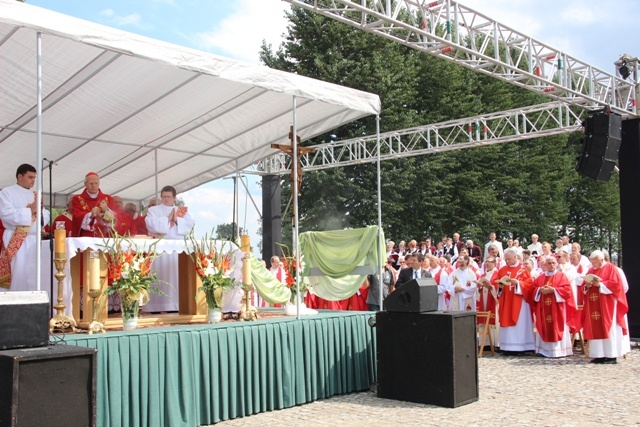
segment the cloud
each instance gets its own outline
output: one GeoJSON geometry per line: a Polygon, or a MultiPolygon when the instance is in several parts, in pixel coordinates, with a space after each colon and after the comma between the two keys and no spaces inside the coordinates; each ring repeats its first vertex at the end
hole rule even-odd
{"type": "Polygon", "coordinates": [[[142,29],[145,29],[149,26],[142,22],[142,19],[140,14],[136,12],[126,15],[119,15],[111,8],[100,11],[100,15],[106,18],[108,23],[119,27],[132,26],[142,29]]]}
{"type": "Polygon", "coordinates": [[[288,8],[288,4],[279,0],[240,0],[234,3],[234,10],[216,25],[216,27],[208,31],[200,32],[190,36],[194,43],[201,49],[218,52],[223,55],[250,62],[259,63],[258,54],[263,38],[268,43],[278,47],[283,40],[282,35],[288,22],[284,16],[284,10],[288,8]]]}

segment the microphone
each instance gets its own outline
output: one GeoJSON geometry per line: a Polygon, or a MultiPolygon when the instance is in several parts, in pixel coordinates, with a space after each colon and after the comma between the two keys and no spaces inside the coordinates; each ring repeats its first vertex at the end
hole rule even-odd
{"type": "Polygon", "coordinates": [[[44,158],[42,159],[43,161],[56,166],[58,165],[58,162],[56,162],[52,160],[46,159],[48,158],[44,158]]]}

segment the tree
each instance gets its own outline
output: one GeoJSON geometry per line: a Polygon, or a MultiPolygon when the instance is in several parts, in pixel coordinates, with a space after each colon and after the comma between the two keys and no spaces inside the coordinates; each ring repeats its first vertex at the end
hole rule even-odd
{"type": "MultiPolygon", "coordinates": [[[[232,238],[235,234],[235,230],[236,226],[235,221],[230,223],[226,223],[220,224],[216,227],[216,238],[219,239],[228,240],[232,238]]],[[[241,226],[239,229],[239,234],[241,235],[245,233],[245,231],[241,226]]]]}

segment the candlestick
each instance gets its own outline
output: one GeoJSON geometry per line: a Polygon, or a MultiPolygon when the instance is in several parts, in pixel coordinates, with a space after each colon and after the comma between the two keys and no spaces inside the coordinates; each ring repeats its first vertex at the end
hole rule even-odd
{"type": "Polygon", "coordinates": [[[257,310],[252,304],[251,292],[253,288],[251,278],[251,268],[250,261],[251,254],[247,251],[243,257],[242,262],[243,284],[242,288],[244,293],[240,315],[240,319],[245,321],[256,320],[259,318],[257,310]]]}
{"type": "Polygon", "coordinates": [[[74,319],[64,314],[64,310],[66,306],[64,303],[63,290],[64,286],[63,281],[66,276],[63,270],[67,260],[64,252],[56,252],[54,255],[54,262],[57,272],[54,276],[58,281],[57,304],[53,307],[57,310],[55,316],[50,320],[49,325],[50,332],[53,331],[70,332],[74,332],[77,325],[74,319]]]}
{"type": "Polygon", "coordinates": [[[101,286],[100,273],[100,252],[93,250],[90,252],[89,263],[89,290],[100,290],[101,286]]]}
{"type": "Polygon", "coordinates": [[[63,221],[55,221],[54,239],[55,243],[54,249],[55,247],[55,253],[66,253],[66,233],[65,226],[63,221]]]}

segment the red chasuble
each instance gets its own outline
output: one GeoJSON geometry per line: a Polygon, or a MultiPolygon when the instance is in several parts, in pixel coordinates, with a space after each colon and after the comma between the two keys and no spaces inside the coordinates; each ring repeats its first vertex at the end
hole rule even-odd
{"type": "Polygon", "coordinates": [[[111,196],[105,194],[100,191],[95,199],[90,197],[86,189],[81,194],[73,196],[71,207],[71,213],[73,217],[73,236],[78,237],[99,237],[108,236],[111,231],[109,224],[107,224],[99,217],[95,219],[93,224],[94,230],[92,231],[82,229],[81,226],[84,218],[94,207],[98,207],[102,201],[105,201],[116,217],[116,222],[118,218],[118,210],[111,196]]]}
{"type": "MultiPolygon", "coordinates": [[[[486,297],[486,302],[484,299],[484,287],[482,290],[478,289],[478,294],[476,310],[479,311],[487,311],[491,312],[495,314],[496,310],[496,301],[491,292],[491,290],[488,291],[486,297]]],[[[487,277],[485,272],[481,276],[481,278],[486,278],[491,282],[495,279],[498,280],[498,270],[494,269],[491,276],[487,277]]],[[[489,323],[491,325],[495,325],[495,316],[490,318],[489,323]]],[[[484,324],[485,320],[486,319],[480,318],[477,319],[478,324],[484,324]]],[[[497,292],[497,287],[492,283],[491,283],[495,290],[497,292]]]]}
{"type": "Polygon", "coordinates": [[[582,319],[582,325],[584,333],[584,338],[588,340],[595,339],[608,339],[610,330],[613,322],[613,314],[616,300],[617,302],[617,323],[622,329],[624,335],[627,335],[626,324],[624,320],[624,316],[628,311],[628,306],[626,296],[624,292],[620,276],[616,267],[609,263],[605,263],[600,269],[590,268],[587,274],[592,274],[601,278],[601,281],[613,294],[604,294],[600,293],[599,287],[585,285],[586,292],[584,296],[584,305],[582,319]]]}
{"type": "Polygon", "coordinates": [[[499,315],[501,327],[509,327],[516,326],[522,305],[523,297],[527,302],[531,301],[531,294],[533,286],[531,277],[529,272],[520,263],[514,266],[503,266],[493,278],[492,284],[498,288],[498,282],[502,277],[506,276],[519,281],[523,295],[519,295],[515,294],[515,285],[502,286],[502,291],[499,297],[499,315]]]}
{"type": "Polygon", "coordinates": [[[540,300],[535,303],[536,320],[535,318],[536,329],[544,342],[557,342],[562,340],[565,326],[566,323],[571,329],[576,311],[574,300],[571,287],[567,277],[561,271],[551,276],[541,275],[534,281],[534,292],[546,285],[551,286],[566,301],[563,303],[556,302],[556,293],[540,294],[540,300]],[[566,305],[566,319],[564,308],[566,305]]]}

